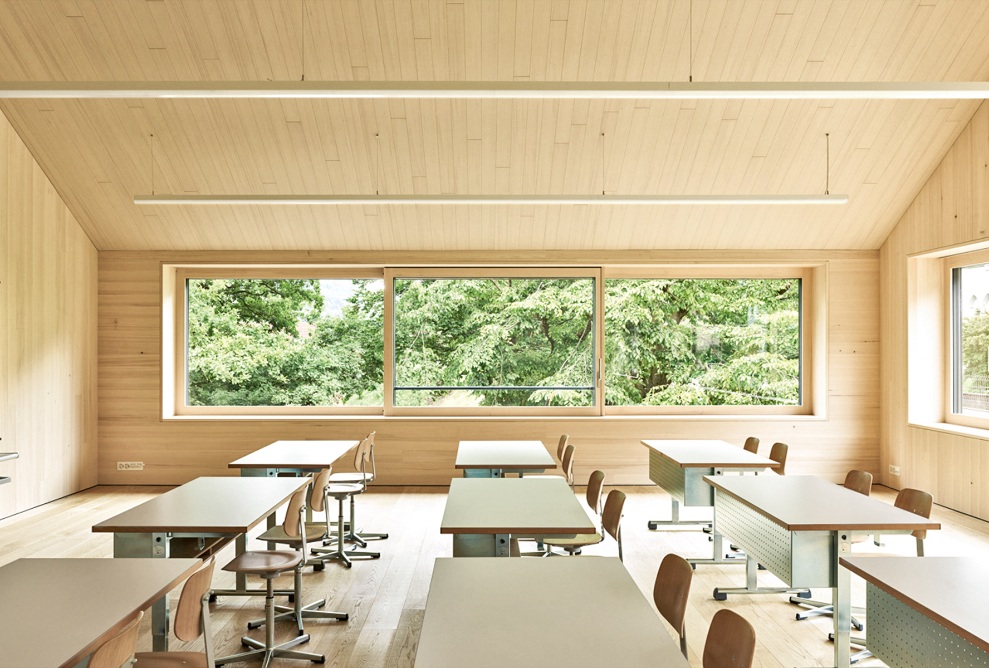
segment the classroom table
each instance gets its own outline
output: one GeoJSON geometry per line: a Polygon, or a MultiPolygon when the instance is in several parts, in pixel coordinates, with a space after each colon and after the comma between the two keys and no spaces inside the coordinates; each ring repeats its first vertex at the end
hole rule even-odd
{"type": "MultiPolygon", "coordinates": [[[[279,440],[227,464],[229,468],[240,469],[240,476],[249,477],[259,476],[266,477],[274,477],[290,475],[299,476],[318,473],[322,469],[333,466],[337,460],[358,445],[359,441],[355,440],[279,440]]],[[[311,501],[306,507],[306,521],[313,521],[311,501]]],[[[272,528],[276,522],[275,514],[270,514],[267,520],[267,528],[272,528]]],[[[267,549],[276,549],[275,544],[269,544],[267,549]]]]}
{"type": "Polygon", "coordinates": [[[989,580],[984,557],[914,557],[844,556],[839,560],[842,566],[866,580],[868,631],[866,637],[867,648],[890,666],[934,668],[953,668],[972,666],[989,666],[989,619],[984,610],[985,593],[989,588],[989,580]]]}
{"type": "Polygon", "coordinates": [[[456,469],[463,470],[464,478],[502,478],[507,473],[516,473],[521,477],[526,473],[537,473],[556,468],[556,462],[540,440],[511,440],[469,441],[461,440],[459,444],[455,466],[456,469]]]}
{"type": "Polygon", "coordinates": [[[436,558],[414,664],[420,668],[532,666],[601,666],[685,668],[689,666],[664,624],[618,558],[500,559],[464,559],[436,558]]]}
{"type": "MultiPolygon", "coordinates": [[[[114,536],[114,557],[143,557],[166,558],[174,556],[202,556],[216,551],[232,539],[236,539],[236,550],[239,555],[246,550],[247,533],[272,514],[297,491],[310,484],[310,478],[285,477],[275,478],[245,477],[200,477],[92,527],[94,532],[112,532],[114,536]]],[[[167,650],[168,639],[168,612],[167,595],[154,603],[152,611],[152,627],[155,651],[167,650]]],[[[238,573],[236,590],[217,592],[226,595],[247,595],[246,577],[238,573]]],[[[278,593],[291,594],[291,589],[278,593]]]]}
{"type": "MultiPolygon", "coordinates": [[[[742,448],[721,440],[650,440],[640,441],[649,451],[649,478],[671,496],[671,520],[652,520],[647,523],[649,530],[656,530],[663,526],[678,526],[688,524],[710,524],[710,520],[680,520],[679,505],[714,508],[714,489],[702,479],[707,475],[719,475],[726,471],[750,472],[778,468],[779,462],[747,451],[742,448]]],[[[692,564],[740,563],[724,557],[722,535],[712,531],[712,559],[689,559],[692,564]]]]}
{"type": "Polygon", "coordinates": [[[31,558],[16,560],[0,568],[0,589],[4,602],[0,609],[0,665],[10,668],[76,666],[116,633],[138,612],[146,609],[155,601],[180,584],[203,564],[199,559],[151,559],[31,558]]]}
{"type": "Polygon", "coordinates": [[[939,529],[941,524],[813,476],[705,476],[706,480],[715,488],[715,530],[739,544],[746,551],[746,588],[715,588],[715,599],[723,600],[730,594],[777,593],[800,588],[832,588],[835,605],[833,617],[835,667],[849,667],[851,607],[849,571],[838,567],[839,557],[850,552],[852,535],[859,534],[906,532],[921,529],[939,529]],[[785,588],[759,588],[757,581],[758,565],[762,565],[789,586],[785,588]]]}
{"type": "Polygon", "coordinates": [[[440,529],[442,534],[453,534],[453,556],[510,556],[511,535],[532,536],[594,534],[597,529],[562,476],[541,478],[464,478],[452,480],[440,529]]]}

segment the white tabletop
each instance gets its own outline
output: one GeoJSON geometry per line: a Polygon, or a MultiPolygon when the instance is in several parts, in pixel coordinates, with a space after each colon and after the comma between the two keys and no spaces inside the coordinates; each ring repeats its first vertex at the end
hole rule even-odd
{"type": "Polygon", "coordinates": [[[482,468],[487,469],[511,469],[515,470],[532,469],[542,470],[556,468],[556,462],[540,440],[523,440],[521,441],[460,441],[456,461],[455,468],[460,469],[482,468]]]}
{"type": "Polygon", "coordinates": [[[200,477],[94,526],[93,532],[141,533],[170,531],[174,532],[235,534],[246,533],[282,505],[297,491],[310,483],[310,477],[200,477]]]}
{"type": "Polygon", "coordinates": [[[742,448],[721,440],[641,440],[643,445],[682,468],[778,468],[779,463],[771,459],[747,451],[742,448]]]}
{"type": "Polygon", "coordinates": [[[454,559],[437,558],[434,567],[415,662],[419,668],[535,666],[601,666],[685,668],[689,665],[662,621],[618,559],[612,558],[509,559],[491,558],[454,559]]]}
{"type": "Polygon", "coordinates": [[[338,459],[357,445],[359,440],[282,440],[270,444],[228,464],[228,468],[293,468],[314,469],[325,468],[334,464],[338,459]]]}
{"type": "Polygon", "coordinates": [[[572,534],[593,534],[597,529],[562,476],[541,478],[469,478],[452,480],[445,511],[441,524],[441,534],[510,534],[514,533],[567,535],[572,534]]]}
{"type": "Polygon", "coordinates": [[[985,591],[989,591],[989,576],[984,557],[885,557],[853,556],[840,558],[840,564],[905,604],[989,653],[989,617],[984,610],[985,591]]]}
{"type": "Polygon", "coordinates": [[[138,611],[147,609],[157,599],[180,584],[203,563],[197,559],[98,559],[68,558],[64,559],[19,559],[0,568],[0,665],[10,668],[74,666],[120,629],[123,622],[138,611]]]}
{"type": "Polygon", "coordinates": [[[706,481],[790,531],[835,530],[861,531],[939,529],[939,523],[906,511],[814,476],[782,476],[769,474],[757,476],[704,476],[706,481]]]}

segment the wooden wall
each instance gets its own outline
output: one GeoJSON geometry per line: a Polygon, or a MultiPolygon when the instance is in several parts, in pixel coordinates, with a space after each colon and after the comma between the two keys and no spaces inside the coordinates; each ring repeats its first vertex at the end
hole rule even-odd
{"type": "Polygon", "coordinates": [[[0,440],[0,451],[18,451],[21,458],[0,465],[0,475],[12,476],[13,482],[0,486],[0,518],[4,517],[97,484],[96,314],[97,310],[97,252],[4,116],[0,113],[0,440]]]}
{"type": "Polygon", "coordinates": [[[646,450],[638,443],[641,438],[720,438],[740,444],[748,434],[761,437],[766,452],[775,439],[791,444],[789,471],[817,473],[839,481],[850,467],[877,471],[879,429],[878,256],[875,252],[813,253],[722,254],[628,253],[565,257],[551,253],[511,256],[458,255],[461,262],[587,262],[590,256],[602,262],[688,261],[828,260],[826,369],[827,415],[819,417],[727,418],[471,418],[225,419],[161,419],[161,263],[172,262],[442,262],[436,255],[244,253],[198,253],[101,252],[99,275],[99,422],[100,444],[99,479],[101,484],[178,484],[200,475],[225,475],[227,462],[277,439],[355,438],[377,429],[377,458],[380,480],[386,484],[445,484],[455,474],[453,466],[458,439],[539,438],[553,449],[560,434],[567,431],[577,447],[576,476],[583,480],[595,467],[605,470],[611,483],[646,483],[646,450]],[[116,471],[117,461],[143,461],[144,471],[116,471]]]}
{"type": "Polygon", "coordinates": [[[927,258],[989,243],[989,103],[983,103],[917,196],[881,249],[881,315],[882,365],[881,482],[895,488],[914,487],[931,491],[937,503],[989,520],[989,431],[950,427],[939,423],[942,416],[945,355],[943,343],[944,301],[937,260],[927,258]],[[890,465],[900,466],[900,477],[887,473],[890,465]]]}

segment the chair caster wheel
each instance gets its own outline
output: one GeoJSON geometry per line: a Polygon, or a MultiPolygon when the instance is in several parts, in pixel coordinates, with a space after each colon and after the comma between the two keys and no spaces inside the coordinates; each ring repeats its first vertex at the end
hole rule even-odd
{"type": "Polygon", "coordinates": [[[658,522],[652,521],[648,521],[647,524],[647,528],[650,530],[657,530],[658,528],[658,522]]]}
{"type": "Polygon", "coordinates": [[[213,593],[210,593],[208,601],[211,603],[215,603],[218,599],[217,595],[213,593]]]}
{"type": "Polygon", "coordinates": [[[713,592],[713,596],[715,600],[722,601],[726,601],[728,594],[720,592],[718,588],[715,588],[713,592]]]}
{"type": "Polygon", "coordinates": [[[805,591],[799,592],[799,593],[795,595],[800,598],[806,599],[810,599],[812,595],[809,589],[805,591]]]}
{"type": "Polygon", "coordinates": [[[262,622],[250,622],[247,624],[247,628],[251,630],[259,628],[262,626],[262,622]]]}
{"type": "Polygon", "coordinates": [[[696,571],[697,564],[693,563],[690,563],[692,570],[696,571]]]}
{"type": "Polygon", "coordinates": [[[295,602],[295,598],[294,594],[290,594],[289,596],[288,594],[288,601],[289,603],[293,603],[295,602]]]}
{"type": "Polygon", "coordinates": [[[324,570],[325,568],[325,564],[321,562],[313,565],[314,572],[320,572],[324,570]]]}
{"type": "Polygon", "coordinates": [[[858,623],[852,623],[851,626],[855,629],[860,632],[864,630],[864,624],[858,623]]]}
{"type": "Polygon", "coordinates": [[[317,663],[321,664],[325,663],[325,655],[321,655],[319,659],[317,660],[312,660],[313,663],[317,663]]]}

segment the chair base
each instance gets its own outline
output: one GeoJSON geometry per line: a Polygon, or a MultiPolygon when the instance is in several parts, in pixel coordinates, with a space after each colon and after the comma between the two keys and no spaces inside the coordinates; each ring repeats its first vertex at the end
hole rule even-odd
{"type": "MultiPolygon", "coordinates": [[[[861,660],[875,656],[868,649],[864,649],[866,645],[866,640],[863,638],[850,637],[850,646],[864,648],[857,652],[851,655],[849,663],[854,664],[861,660]]],[[[834,642],[834,633],[832,632],[828,634],[828,642],[834,642]]]]}
{"type": "MultiPolygon", "coordinates": [[[[822,601],[794,596],[790,596],[789,603],[809,608],[805,611],[796,613],[795,619],[799,621],[805,620],[815,616],[833,616],[833,604],[822,601]]],[[[864,624],[852,616],[850,625],[858,631],[864,630],[864,624]]]]}
{"type": "Polygon", "coordinates": [[[312,548],[311,553],[319,558],[309,561],[315,561],[324,562],[334,560],[340,561],[349,569],[352,565],[352,559],[368,558],[369,559],[376,559],[380,558],[380,553],[376,552],[368,552],[352,550],[343,550],[336,548],[312,548]]]}
{"type": "MultiPolygon", "coordinates": [[[[326,611],[318,610],[326,605],[326,599],[320,599],[297,609],[293,606],[274,605],[275,612],[274,621],[295,620],[300,635],[304,634],[302,619],[331,619],[339,621],[349,621],[349,614],[344,612],[326,611]]],[[[259,628],[267,624],[265,619],[251,620],[247,625],[249,629],[259,628]]]]}
{"type": "Polygon", "coordinates": [[[242,637],[241,641],[244,646],[252,648],[248,651],[220,658],[214,663],[218,666],[228,663],[247,661],[255,657],[261,657],[262,668],[268,668],[273,658],[286,658],[306,660],[316,663],[325,663],[325,655],[293,650],[290,648],[309,641],[309,635],[303,634],[285,643],[270,648],[264,643],[249,637],[242,637]]]}

